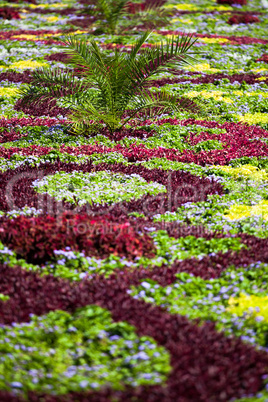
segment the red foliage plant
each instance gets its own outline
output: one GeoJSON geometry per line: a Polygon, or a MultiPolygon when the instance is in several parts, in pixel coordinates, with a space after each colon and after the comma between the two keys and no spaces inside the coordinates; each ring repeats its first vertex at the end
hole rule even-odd
{"type": "Polygon", "coordinates": [[[50,127],[54,125],[56,125],[60,122],[56,119],[51,119],[47,118],[45,119],[26,117],[28,118],[22,117],[24,118],[15,118],[17,117],[9,119],[4,118],[0,118],[0,127],[6,127],[4,128],[11,127],[15,128],[18,126],[22,127],[29,126],[45,126],[50,127]]]}
{"type": "MultiPolygon", "coordinates": [[[[36,4],[36,0],[24,0],[25,2],[33,4],[36,4]]],[[[21,1],[19,0],[9,0],[9,2],[18,3],[21,1]]]]}
{"type": "MultiPolygon", "coordinates": [[[[225,38],[229,40],[231,42],[226,42],[222,44],[223,46],[227,44],[227,45],[234,44],[249,44],[256,43],[267,44],[268,40],[267,39],[263,39],[245,36],[233,36],[235,35],[229,36],[224,35],[206,34],[202,34],[196,33],[192,35],[197,38],[205,38],[203,37],[210,38],[225,38]]],[[[171,30],[167,30],[165,31],[161,30],[161,31],[156,32],[162,35],[174,34],[172,35],[183,35],[183,32],[180,32],[171,30]]]]}
{"type": "Polygon", "coordinates": [[[57,106],[56,100],[50,99],[41,100],[38,102],[34,102],[29,105],[25,104],[24,100],[22,99],[18,99],[14,107],[14,110],[21,111],[31,116],[43,116],[56,117],[60,115],[65,116],[67,115],[69,111],[68,109],[57,106]]]}
{"type": "MultiPolygon", "coordinates": [[[[0,292],[11,296],[7,302],[0,301],[0,321],[6,325],[16,322],[30,321],[30,313],[41,315],[53,310],[60,309],[72,312],[77,308],[91,304],[96,304],[109,310],[114,321],[125,321],[135,326],[138,336],[149,336],[155,339],[158,344],[164,346],[170,354],[172,370],[164,386],[160,385],[127,388],[120,391],[114,391],[108,387],[103,390],[84,393],[75,393],[59,396],[30,394],[28,400],[34,402],[42,400],[45,402],[108,401],[115,399],[122,402],[133,400],[143,401],[168,402],[175,401],[179,398],[185,402],[200,401],[225,401],[257,392],[263,388],[263,376],[267,373],[268,356],[266,352],[257,350],[252,346],[235,337],[227,337],[221,332],[216,331],[213,323],[205,322],[203,325],[190,321],[184,316],[170,314],[161,307],[152,305],[141,300],[136,300],[126,293],[130,285],[135,283],[131,278],[139,270],[124,271],[121,275],[117,273],[107,278],[98,275],[90,281],[86,280],[76,284],[48,275],[41,277],[32,272],[28,272],[17,267],[11,269],[7,266],[0,265],[0,292]]],[[[3,392],[0,396],[2,401],[15,401],[3,392]]],[[[150,274],[150,270],[144,268],[144,273],[150,274]]],[[[164,276],[170,268],[165,267],[164,276]]]]}
{"type": "MultiPolygon", "coordinates": [[[[101,205],[93,204],[89,204],[79,207],[79,213],[94,215],[106,215],[111,213],[117,217],[133,212],[142,212],[147,216],[151,216],[157,213],[164,213],[169,210],[174,211],[182,204],[186,202],[196,202],[206,200],[209,194],[223,194],[223,188],[220,183],[205,178],[195,176],[188,172],[179,171],[169,172],[158,169],[148,169],[142,166],[135,165],[127,166],[119,163],[109,164],[102,163],[95,166],[90,161],[79,166],[58,160],[53,163],[47,163],[42,165],[42,175],[46,175],[53,174],[58,171],[64,171],[68,173],[78,170],[85,173],[95,171],[109,171],[126,174],[137,174],[141,176],[148,182],[157,182],[165,186],[168,191],[155,195],[145,194],[143,197],[110,205],[105,204],[101,205]]],[[[7,211],[14,209],[14,205],[19,208],[26,206],[35,207],[50,215],[55,208],[57,215],[64,212],[72,210],[72,205],[67,203],[58,203],[47,194],[39,195],[31,185],[34,179],[40,178],[40,168],[36,168],[25,165],[13,170],[8,170],[0,174],[0,211],[7,211]],[[11,195],[8,190],[8,183],[13,183],[11,195]]]]}
{"type": "Polygon", "coordinates": [[[21,133],[20,129],[18,126],[22,127],[29,126],[47,126],[49,127],[53,125],[57,124],[57,120],[53,119],[44,119],[36,118],[38,119],[26,118],[14,118],[8,119],[2,118],[0,121],[0,143],[2,143],[11,141],[15,141],[27,135],[27,133],[21,133]]]}
{"type": "Polygon", "coordinates": [[[12,8],[7,7],[3,7],[1,8],[0,9],[0,18],[6,19],[8,20],[15,19],[19,19],[21,18],[18,12],[12,8]]]}
{"type": "MultiPolygon", "coordinates": [[[[229,40],[231,42],[225,42],[221,44],[223,46],[237,44],[243,45],[244,44],[251,44],[255,43],[266,44],[268,43],[268,39],[263,39],[246,36],[234,36],[236,35],[229,36],[225,35],[207,34],[203,34],[195,33],[194,32],[193,37],[200,38],[224,38],[229,40]]],[[[156,31],[162,35],[174,34],[175,35],[183,35],[183,32],[181,32],[170,30],[165,31],[161,30],[162,31],[156,31]]],[[[239,14],[240,12],[235,11],[239,14]]]]}
{"type": "Polygon", "coordinates": [[[245,24],[256,23],[260,22],[259,18],[248,13],[249,14],[235,15],[234,15],[226,22],[231,25],[238,24],[245,24]]]}
{"type": "Polygon", "coordinates": [[[44,58],[49,61],[65,62],[72,57],[63,52],[58,52],[45,56],[44,58]]]}
{"type": "Polygon", "coordinates": [[[9,219],[3,220],[0,230],[0,237],[1,241],[13,250],[20,256],[24,257],[27,261],[35,263],[42,263],[54,257],[54,250],[62,250],[69,246],[74,251],[84,251],[86,256],[107,257],[112,253],[132,259],[138,256],[142,256],[152,257],[154,254],[154,246],[152,238],[146,234],[138,233],[135,229],[128,221],[121,223],[114,222],[110,216],[106,216],[92,218],[87,215],[79,215],[63,214],[59,220],[51,216],[29,217],[20,216],[11,220],[9,219]]]}
{"type": "MultiPolygon", "coordinates": [[[[231,160],[245,156],[252,157],[268,157],[268,147],[266,143],[260,140],[260,138],[268,138],[268,132],[260,127],[256,126],[250,126],[239,123],[231,123],[227,122],[223,124],[213,121],[205,121],[192,119],[188,119],[183,121],[172,118],[158,120],[156,124],[161,125],[167,123],[174,125],[190,125],[197,124],[209,128],[221,128],[226,130],[226,133],[220,134],[217,138],[213,138],[213,134],[207,134],[206,139],[217,139],[224,144],[224,149],[195,152],[191,150],[185,150],[179,154],[178,149],[157,148],[153,149],[149,149],[143,144],[137,145],[133,144],[127,148],[118,143],[115,147],[105,147],[101,145],[85,145],[73,147],[62,145],[59,150],[64,153],[72,153],[76,155],[84,154],[89,155],[93,153],[99,153],[116,152],[120,153],[124,156],[131,162],[142,160],[149,160],[155,157],[159,158],[164,157],[171,160],[188,163],[193,162],[202,166],[209,164],[217,164],[222,165],[226,164],[231,160]]],[[[48,147],[42,147],[35,145],[23,148],[12,147],[14,148],[0,148],[0,157],[10,158],[15,153],[19,152],[23,155],[44,155],[49,153],[52,149],[48,147]]],[[[152,121],[147,120],[142,123],[148,125],[152,124],[152,121]]]]}
{"type": "MultiPolygon", "coordinates": [[[[209,74],[205,74],[199,77],[195,77],[193,76],[201,74],[197,72],[187,72],[187,77],[185,75],[185,71],[179,69],[176,73],[184,75],[184,77],[179,78],[163,78],[155,80],[150,80],[150,86],[157,87],[161,87],[167,84],[174,84],[182,82],[188,81],[195,84],[201,84],[214,83],[223,79],[228,79],[232,83],[236,81],[240,83],[244,81],[248,84],[252,85],[253,84],[258,81],[261,76],[260,74],[244,73],[241,74],[237,73],[230,75],[222,73],[209,74]]],[[[268,62],[268,55],[264,54],[261,58],[255,61],[264,61],[268,62]]]]}
{"type": "Polygon", "coordinates": [[[28,83],[30,83],[32,80],[31,71],[29,70],[25,70],[24,72],[18,73],[20,72],[9,71],[0,73],[0,81],[4,81],[7,80],[11,82],[28,83]]]}
{"type": "Polygon", "coordinates": [[[264,63],[268,64],[268,54],[263,54],[260,58],[255,61],[258,62],[266,62],[264,63]]]}
{"type": "Polygon", "coordinates": [[[232,5],[236,4],[241,5],[245,5],[247,4],[247,0],[217,0],[217,3],[220,4],[225,4],[232,5]]]}
{"type": "MultiPolygon", "coordinates": [[[[18,38],[18,35],[28,35],[32,35],[36,36],[36,40],[37,40],[39,35],[49,34],[54,33],[54,34],[61,33],[62,33],[62,30],[56,30],[52,32],[51,30],[47,30],[43,29],[44,30],[20,30],[0,31],[0,40],[13,40],[17,41],[20,40],[24,41],[25,40],[22,36],[22,38],[18,38]]],[[[54,41],[53,39],[43,40],[39,40],[43,43],[51,44],[56,43],[59,45],[64,45],[64,43],[59,41],[54,41]]],[[[28,39],[29,41],[34,40],[32,39],[28,39]]],[[[67,34],[68,30],[64,32],[67,34]]]]}

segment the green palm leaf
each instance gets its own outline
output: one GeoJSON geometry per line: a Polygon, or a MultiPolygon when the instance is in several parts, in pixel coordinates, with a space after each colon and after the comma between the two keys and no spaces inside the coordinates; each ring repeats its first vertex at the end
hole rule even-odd
{"type": "Polygon", "coordinates": [[[156,45],[150,49],[146,48],[139,57],[134,60],[129,59],[132,64],[132,74],[133,82],[138,83],[141,85],[155,74],[166,72],[172,68],[181,66],[187,64],[189,65],[191,61],[197,61],[192,55],[197,53],[195,52],[188,52],[197,40],[192,38],[192,36],[185,35],[176,37],[172,35],[172,38],[167,40],[165,44],[162,41],[160,45],[156,45]]]}

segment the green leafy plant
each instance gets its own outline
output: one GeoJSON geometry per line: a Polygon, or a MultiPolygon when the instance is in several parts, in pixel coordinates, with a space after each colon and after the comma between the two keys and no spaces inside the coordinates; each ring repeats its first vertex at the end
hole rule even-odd
{"type": "Polygon", "coordinates": [[[96,29],[94,33],[99,33],[104,32],[110,34],[116,34],[117,32],[120,21],[127,11],[126,6],[127,0],[93,0],[90,4],[83,8],[80,13],[83,14],[88,14],[96,19],[96,29]]]}
{"type": "Polygon", "coordinates": [[[167,72],[171,69],[195,61],[194,52],[189,52],[196,40],[188,35],[173,37],[149,48],[140,49],[151,34],[147,32],[137,39],[130,52],[120,52],[116,50],[114,54],[106,54],[97,44],[93,38],[88,42],[70,36],[65,39],[66,47],[65,52],[71,56],[70,63],[76,69],[79,79],[74,75],[73,71],[57,69],[53,70],[41,68],[33,73],[33,79],[31,83],[20,90],[23,103],[39,102],[46,99],[52,100],[62,98],[62,105],[68,106],[70,110],[69,119],[72,124],[73,132],[80,134],[85,134],[96,132],[104,127],[108,129],[111,134],[122,129],[128,121],[134,118],[139,112],[163,113],[170,109],[174,111],[184,108],[194,111],[198,110],[197,106],[190,100],[167,93],[164,89],[157,92],[154,92],[148,88],[148,80],[154,75],[167,72]]]}

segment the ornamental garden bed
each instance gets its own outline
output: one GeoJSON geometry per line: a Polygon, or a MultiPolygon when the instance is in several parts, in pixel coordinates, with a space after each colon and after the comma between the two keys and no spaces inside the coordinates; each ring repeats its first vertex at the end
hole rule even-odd
{"type": "Polygon", "coordinates": [[[268,66],[267,5],[265,1],[202,0],[191,2],[146,0],[142,2],[99,0],[33,0],[0,2],[0,401],[31,401],[110,401],[171,402],[268,401],[268,66]]]}

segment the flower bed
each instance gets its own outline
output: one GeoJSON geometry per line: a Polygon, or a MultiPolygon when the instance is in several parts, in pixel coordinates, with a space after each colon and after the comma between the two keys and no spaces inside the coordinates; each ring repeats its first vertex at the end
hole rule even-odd
{"type": "MultiPolygon", "coordinates": [[[[130,18],[122,18],[119,30],[97,24],[102,13],[91,15],[89,1],[18,0],[10,2],[0,1],[0,343],[0,401],[143,401],[157,402],[268,401],[268,113],[267,16],[264,1],[202,1],[190,3],[153,2],[129,3],[124,11],[132,13],[130,18]],[[150,100],[177,96],[180,108],[170,110],[155,105],[149,113],[140,111],[129,119],[123,128],[112,130],[103,123],[94,131],[74,133],[70,127],[72,116],[65,98],[70,92],[63,82],[59,99],[46,98],[25,104],[19,92],[34,82],[34,71],[42,67],[69,74],[77,85],[85,69],[73,67],[64,42],[65,34],[73,34],[82,40],[94,37],[98,47],[112,58],[116,50],[129,56],[139,34],[152,27],[155,18],[154,31],[141,48],[153,50],[155,45],[186,32],[198,39],[191,49],[199,53],[195,62],[158,72],[146,85],[150,100]],[[153,7],[161,7],[157,15],[153,7]]],[[[132,110],[130,104],[120,117],[127,120],[132,110]]]]}

